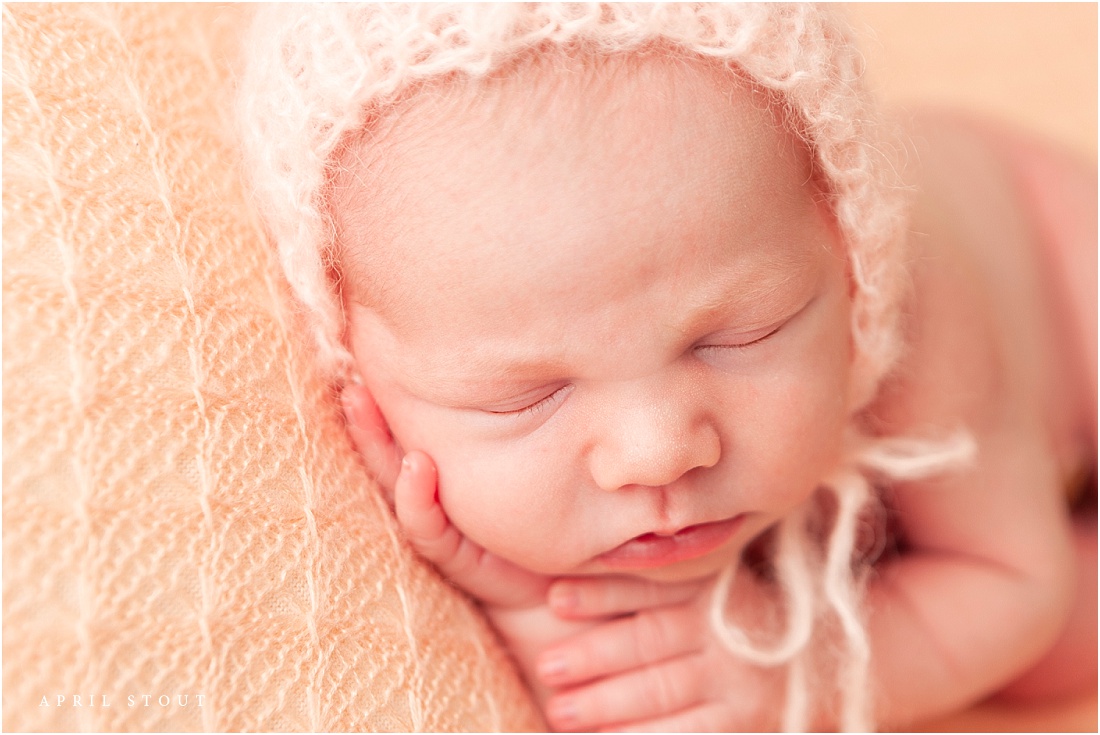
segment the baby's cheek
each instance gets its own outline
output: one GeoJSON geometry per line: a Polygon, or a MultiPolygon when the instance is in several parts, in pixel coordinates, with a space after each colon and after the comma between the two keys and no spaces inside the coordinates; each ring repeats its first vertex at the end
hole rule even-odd
{"type": "Polygon", "coordinates": [[[756,498],[760,506],[781,515],[802,504],[840,459],[846,416],[844,392],[836,388],[836,382],[820,371],[796,369],[772,385],[773,397],[757,414],[751,437],[753,457],[747,460],[754,463],[756,475],[762,479],[760,487],[768,495],[756,498]]]}
{"type": "Polygon", "coordinates": [[[511,455],[499,450],[482,454],[469,454],[446,466],[440,461],[440,500],[451,521],[468,538],[493,553],[528,569],[545,572],[557,571],[562,560],[554,554],[569,534],[570,501],[552,479],[554,473],[534,464],[529,458],[511,455]]]}
{"type": "MultiPolygon", "coordinates": [[[[847,393],[840,381],[823,381],[820,372],[815,382],[804,383],[804,390],[799,393],[790,413],[792,429],[787,449],[798,457],[809,481],[815,484],[839,462],[843,446],[843,436],[848,421],[847,404],[847,393]]],[[[806,380],[812,380],[812,376],[807,375],[806,380]]]]}

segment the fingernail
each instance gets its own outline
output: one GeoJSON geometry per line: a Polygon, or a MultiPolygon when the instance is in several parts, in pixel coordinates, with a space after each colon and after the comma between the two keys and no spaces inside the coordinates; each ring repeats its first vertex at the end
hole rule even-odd
{"type": "Polygon", "coordinates": [[[410,470],[412,465],[409,455],[406,454],[402,459],[402,468],[405,470],[410,470]]]}
{"type": "Polygon", "coordinates": [[[549,595],[548,603],[553,610],[560,611],[570,611],[576,609],[579,604],[579,598],[575,589],[568,585],[559,585],[552,586],[549,595]]]}
{"type": "Polygon", "coordinates": [[[552,701],[549,707],[549,713],[551,721],[557,726],[562,727],[569,727],[577,723],[579,716],[575,700],[568,698],[561,698],[552,701]]]}
{"type": "Polygon", "coordinates": [[[551,654],[542,658],[539,663],[537,669],[539,674],[542,679],[548,682],[561,678],[567,672],[567,662],[564,656],[560,654],[551,654]]]}

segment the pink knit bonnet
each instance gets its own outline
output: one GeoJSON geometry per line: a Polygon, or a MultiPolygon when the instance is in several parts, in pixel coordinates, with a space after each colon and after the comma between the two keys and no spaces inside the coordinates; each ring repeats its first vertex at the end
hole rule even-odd
{"type": "Polygon", "coordinates": [[[277,248],[286,276],[312,327],[323,369],[336,381],[355,378],[354,362],[344,341],[345,320],[340,296],[330,275],[336,253],[334,229],[324,206],[335,153],[344,137],[357,132],[417,82],[458,72],[476,78],[496,71],[518,55],[544,45],[579,48],[594,54],[623,54],[656,43],[723,62],[781,98],[799,123],[830,197],[830,203],[847,246],[854,287],[853,336],[858,358],[874,386],[896,360],[900,346],[898,318],[906,280],[902,253],[905,200],[861,79],[862,61],[847,25],[829,8],[807,4],[471,4],[343,4],[275,5],[259,9],[246,41],[238,111],[246,171],[252,187],[254,201],[277,248]]]}

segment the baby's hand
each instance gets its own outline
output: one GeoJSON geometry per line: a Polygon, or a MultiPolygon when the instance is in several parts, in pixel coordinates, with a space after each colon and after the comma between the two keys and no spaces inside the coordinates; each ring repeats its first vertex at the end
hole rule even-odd
{"type": "Polygon", "coordinates": [[[468,539],[451,524],[438,500],[436,467],[424,452],[413,451],[403,456],[368,390],[360,386],[348,386],[342,396],[349,434],[368,467],[390,495],[397,517],[411,544],[425,558],[433,563],[444,576],[489,607],[526,608],[545,603],[549,579],[520,568],[485,550],[468,539]]]}
{"type": "Polygon", "coordinates": [[[662,584],[627,578],[588,580],[558,580],[550,591],[551,604],[557,614],[574,619],[602,618],[625,610],[637,613],[605,622],[543,651],[536,666],[543,683],[557,690],[545,705],[546,718],[555,729],[582,731],[659,731],[672,732],[776,730],[780,723],[784,677],[784,668],[762,668],[733,657],[711,632],[706,618],[711,586],[698,583],[662,584]]]}
{"type": "Polygon", "coordinates": [[[442,574],[487,606],[507,608],[526,608],[545,603],[550,579],[523,569],[487,551],[467,538],[450,522],[438,500],[435,465],[424,452],[412,451],[403,458],[395,486],[395,507],[397,516],[410,542],[422,556],[435,564],[442,574]]]}
{"type": "Polygon", "coordinates": [[[349,434],[368,468],[383,486],[410,541],[420,554],[435,564],[440,571],[481,603],[482,608],[507,645],[540,703],[544,703],[550,692],[540,683],[534,671],[536,657],[552,643],[574,635],[595,624],[588,620],[566,621],[554,616],[547,604],[546,594],[551,580],[515,566],[486,551],[468,539],[452,525],[438,500],[435,464],[425,453],[415,451],[403,456],[368,391],[360,386],[349,386],[342,396],[349,434]]]}

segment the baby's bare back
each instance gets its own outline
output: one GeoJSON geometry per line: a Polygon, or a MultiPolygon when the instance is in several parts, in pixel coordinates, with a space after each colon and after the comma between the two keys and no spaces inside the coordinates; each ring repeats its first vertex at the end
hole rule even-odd
{"type": "Polygon", "coordinates": [[[915,119],[912,132],[916,153],[910,170],[918,193],[911,230],[915,256],[916,306],[910,337],[913,343],[908,362],[909,373],[932,368],[925,381],[907,384],[911,403],[943,411],[946,399],[958,411],[959,401],[980,412],[1003,407],[1003,401],[1020,401],[1042,417],[1068,483],[1078,478],[1084,466],[1095,462],[1096,430],[1097,281],[1096,167],[1022,134],[987,123],[955,116],[931,114],[915,119]]]}
{"type": "MultiPolygon", "coordinates": [[[[1033,625],[1037,642],[1018,645],[1014,664],[1042,672],[1025,678],[1010,690],[1022,699],[1066,690],[1096,691],[1096,514],[1070,522],[1070,506],[1095,493],[1096,437],[1096,168],[1015,133],[978,122],[932,114],[916,119],[913,133],[918,154],[911,160],[911,179],[919,192],[912,225],[915,295],[907,326],[911,349],[872,413],[884,431],[913,434],[963,424],[976,433],[980,453],[974,470],[955,480],[899,489],[894,500],[902,543],[916,553],[970,555],[979,563],[991,562],[1035,576],[1038,600],[1035,610],[984,610],[960,607],[959,618],[981,616],[985,621],[957,622],[960,633],[977,623],[987,631],[1001,626],[994,616],[1049,615],[1049,626],[1033,625]],[[1042,572],[1042,566],[1068,566],[1063,575],[1042,572]]],[[[1013,654],[991,665],[1012,669],[1013,654]]]]}

